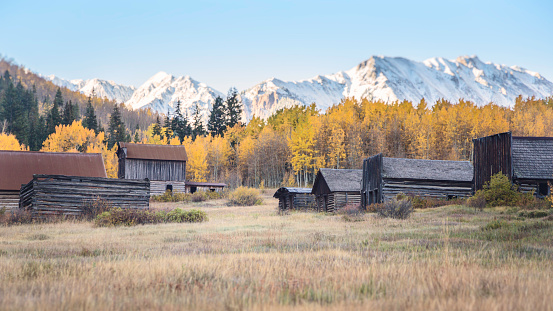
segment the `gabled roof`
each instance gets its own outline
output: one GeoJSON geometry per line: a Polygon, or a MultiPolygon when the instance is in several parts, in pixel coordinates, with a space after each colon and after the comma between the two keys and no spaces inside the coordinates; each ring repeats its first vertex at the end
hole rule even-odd
{"type": "Polygon", "coordinates": [[[107,178],[102,155],[95,153],[60,153],[40,152],[18,151],[0,151],[0,190],[5,191],[11,191],[20,190],[21,185],[27,183],[33,179],[33,174],[62,175],[90,177],[102,177],[107,178]]]}
{"type": "Polygon", "coordinates": [[[335,169],[321,168],[319,172],[327,186],[330,192],[353,192],[361,190],[362,174],[362,169],[335,169]]]}
{"type": "Polygon", "coordinates": [[[464,181],[469,182],[473,180],[473,169],[472,164],[468,161],[455,161],[433,160],[410,159],[402,158],[393,158],[383,157],[382,178],[401,179],[426,180],[453,181],[464,181]]]}
{"type": "Polygon", "coordinates": [[[512,153],[513,173],[515,178],[528,179],[553,179],[553,137],[518,137],[512,136],[512,153]]]}
{"type": "Polygon", "coordinates": [[[273,196],[275,198],[277,198],[285,194],[311,194],[312,189],[310,188],[306,188],[288,187],[282,187],[278,189],[273,196]]]}
{"type": "Polygon", "coordinates": [[[118,144],[119,146],[118,155],[121,159],[122,155],[122,148],[126,148],[126,158],[131,159],[159,160],[178,161],[187,161],[187,155],[185,147],[181,145],[163,145],[141,144],[128,143],[124,142],[119,142],[118,144]]]}

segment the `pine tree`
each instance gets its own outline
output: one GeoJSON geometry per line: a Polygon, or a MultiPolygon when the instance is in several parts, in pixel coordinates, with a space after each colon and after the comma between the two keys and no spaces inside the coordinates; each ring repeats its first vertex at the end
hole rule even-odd
{"type": "Polygon", "coordinates": [[[70,125],[71,124],[77,119],[75,115],[75,106],[77,105],[73,105],[71,101],[70,101],[65,104],[65,106],[63,112],[62,120],[62,124],[66,125],[70,125]]]}
{"type": "Polygon", "coordinates": [[[164,134],[167,139],[167,143],[169,144],[170,139],[173,138],[174,134],[173,130],[172,129],[172,121],[169,116],[169,110],[168,112],[165,119],[164,126],[164,134]]]}
{"type": "Polygon", "coordinates": [[[157,135],[161,138],[163,139],[162,129],[161,127],[161,123],[159,117],[159,115],[156,119],[156,124],[155,122],[154,126],[152,130],[152,134],[155,135],[157,135]]]}
{"type": "Polygon", "coordinates": [[[209,133],[213,136],[219,135],[223,136],[226,129],[226,125],[225,108],[223,100],[219,95],[215,100],[212,109],[209,120],[207,125],[207,129],[209,133]]]}
{"type": "Polygon", "coordinates": [[[121,118],[121,114],[118,105],[114,105],[113,111],[110,117],[109,129],[108,148],[111,149],[115,143],[120,142],[124,142],[130,140],[129,136],[126,132],[125,126],[121,118]]]}
{"type": "Polygon", "coordinates": [[[241,116],[242,112],[242,107],[240,102],[239,102],[237,89],[231,88],[228,93],[226,101],[226,105],[227,123],[227,128],[231,128],[240,123],[241,116]]]}
{"type": "Polygon", "coordinates": [[[198,104],[197,103],[195,104],[193,121],[194,121],[192,129],[192,139],[195,141],[196,137],[205,135],[205,130],[202,122],[201,119],[200,109],[198,104]]]}
{"type": "Polygon", "coordinates": [[[53,133],[55,132],[55,128],[56,126],[61,124],[62,120],[62,118],[60,114],[60,109],[63,105],[63,99],[60,88],[58,88],[58,89],[55,96],[53,105],[48,117],[47,126],[47,130],[49,134],[53,133]]]}
{"type": "Polygon", "coordinates": [[[88,99],[85,115],[83,119],[83,125],[84,127],[95,131],[97,135],[100,131],[100,129],[97,118],[96,116],[94,107],[92,105],[92,99],[89,95],[88,99]]]}

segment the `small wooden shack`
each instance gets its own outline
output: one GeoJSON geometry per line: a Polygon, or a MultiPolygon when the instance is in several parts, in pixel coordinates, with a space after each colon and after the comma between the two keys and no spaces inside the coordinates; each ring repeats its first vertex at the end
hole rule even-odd
{"type": "Polygon", "coordinates": [[[275,193],[273,197],[279,199],[279,211],[282,212],[295,209],[299,210],[316,209],[316,205],[315,196],[311,193],[312,189],[310,188],[281,187],[275,193]]]}
{"type": "Polygon", "coordinates": [[[95,204],[99,201],[110,206],[124,208],[145,209],[149,208],[149,183],[148,179],[140,180],[129,180],[76,176],[54,175],[34,175],[32,180],[20,188],[20,207],[32,211],[33,217],[40,218],[51,215],[67,215],[78,216],[86,206],[95,204]]]}
{"type": "Polygon", "coordinates": [[[33,174],[46,174],[67,175],[91,177],[107,177],[102,156],[101,154],[40,152],[20,151],[0,151],[0,207],[8,210],[19,207],[19,195],[22,184],[26,184],[33,179],[33,174]]]}
{"type": "Polygon", "coordinates": [[[402,193],[409,196],[430,197],[447,199],[472,196],[473,169],[470,161],[452,161],[393,158],[384,157],[381,153],[364,160],[363,168],[363,205],[381,203],[391,199],[402,193]]]}
{"type": "Polygon", "coordinates": [[[534,192],[536,196],[541,197],[549,195],[551,191],[548,184],[553,182],[553,137],[527,137],[513,136],[511,132],[507,132],[476,139],[473,140],[474,147],[473,158],[475,180],[474,181],[474,186],[476,190],[482,189],[485,184],[491,179],[491,176],[500,172],[504,174],[515,184],[519,186],[522,191],[529,192],[534,192]]]}
{"type": "Polygon", "coordinates": [[[196,182],[186,181],[185,184],[186,193],[194,193],[198,191],[222,192],[227,185],[223,183],[200,182],[196,182]]]}
{"type": "Polygon", "coordinates": [[[175,192],[186,192],[185,186],[187,154],[184,146],[178,145],[161,145],[139,144],[119,142],[117,153],[119,160],[119,166],[118,177],[121,179],[149,179],[151,195],[159,195],[163,194],[168,190],[175,192]]]}
{"type": "Polygon", "coordinates": [[[311,193],[315,195],[317,207],[318,211],[333,212],[347,205],[361,205],[361,192],[362,170],[358,169],[331,169],[321,168],[317,173],[311,193]]]}

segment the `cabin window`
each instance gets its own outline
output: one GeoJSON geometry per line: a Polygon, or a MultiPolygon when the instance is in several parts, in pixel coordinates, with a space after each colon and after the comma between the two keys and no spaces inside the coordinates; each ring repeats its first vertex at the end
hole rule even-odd
{"type": "Polygon", "coordinates": [[[197,191],[197,187],[195,186],[191,186],[190,189],[190,193],[195,193],[197,191]]]}
{"type": "Polygon", "coordinates": [[[171,185],[166,185],[166,192],[169,191],[173,192],[171,191],[173,191],[173,186],[171,185]]]}
{"type": "Polygon", "coordinates": [[[539,186],[539,195],[542,196],[547,196],[549,193],[549,188],[548,183],[540,183],[539,186]]]}

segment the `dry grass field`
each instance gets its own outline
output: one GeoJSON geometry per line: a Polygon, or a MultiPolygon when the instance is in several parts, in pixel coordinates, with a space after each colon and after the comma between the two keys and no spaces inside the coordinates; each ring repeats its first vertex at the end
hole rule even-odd
{"type": "Polygon", "coordinates": [[[277,201],[265,194],[265,205],[250,207],[227,207],[224,200],[195,203],[152,203],[153,208],[177,207],[200,208],[208,213],[210,220],[204,223],[163,224],[129,227],[99,228],[88,222],[70,222],[0,227],[0,310],[72,310],[76,309],[135,310],[161,309],[166,310],[198,309],[217,310],[285,310],[289,309],[374,310],[553,310],[553,221],[538,219],[520,220],[500,209],[477,212],[461,205],[417,211],[407,220],[382,219],[373,214],[356,217],[310,213],[293,213],[281,217],[276,212],[277,201]]]}

